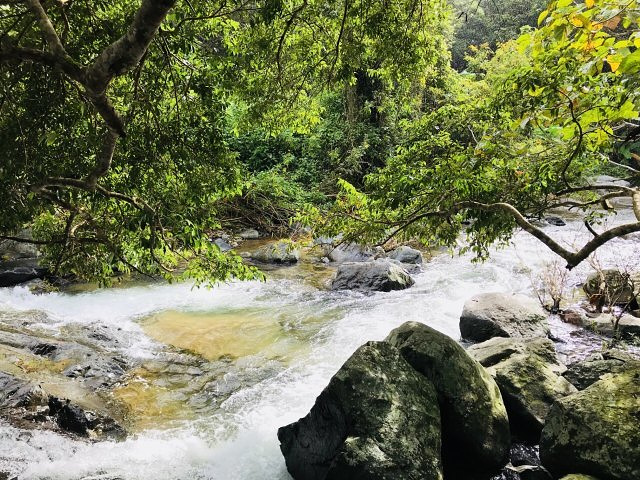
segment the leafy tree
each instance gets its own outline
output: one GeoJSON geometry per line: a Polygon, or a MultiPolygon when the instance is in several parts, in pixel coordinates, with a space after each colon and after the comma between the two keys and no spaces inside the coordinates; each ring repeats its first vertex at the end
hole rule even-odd
{"type": "Polygon", "coordinates": [[[34,224],[34,241],[43,247],[44,259],[54,274],[72,273],[87,279],[107,280],[115,273],[131,271],[174,278],[176,267],[185,268],[182,274],[200,281],[260,275],[232,254],[223,254],[207,240],[207,232],[220,226],[221,211],[230,198],[246,194],[245,172],[228,145],[229,132],[239,134],[260,125],[269,130],[307,131],[319,121],[322,108],[319,93],[331,86],[343,88],[356,84],[359,71],[383,85],[389,97],[407,95],[415,85],[422,85],[444,53],[444,36],[436,33],[447,22],[445,3],[415,0],[327,2],[323,0],[206,1],[144,0],[140,3],[121,0],[109,1],[0,0],[0,189],[5,192],[4,213],[0,219],[0,238],[31,241],[14,235],[23,225],[34,224]]]}
{"type": "Polygon", "coordinates": [[[467,67],[467,61],[466,57],[469,47],[479,47],[486,44],[491,50],[495,50],[499,44],[504,43],[519,36],[521,28],[525,26],[536,26],[539,13],[547,6],[547,0],[506,0],[501,1],[491,0],[453,0],[452,3],[457,15],[451,48],[452,52],[452,64],[455,69],[461,71],[467,67]]]}
{"type": "MultiPolygon", "coordinates": [[[[461,232],[469,239],[468,246],[481,258],[486,257],[491,243],[507,241],[517,225],[533,235],[566,261],[568,269],[578,265],[598,248],[613,238],[640,231],[640,188],[610,184],[594,184],[589,178],[611,162],[611,155],[638,138],[640,97],[637,88],[640,71],[640,33],[638,29],[639,8],[636,2],[627,0],[588,0],[584,3],[558,0],[540,15],[541,27],[520,37],[518,43],[529,61],[507,75],[487,76],[494,88],[477,88],[478,96],[466,104],[445,106],[407,126],[405,140],[398,153],[384,168],[367,178],[365,193],[344,182],[333,212],[316,217],[317,211],[310,209],[302,216],[307,220],[322,221],[326,232],[345,231],[347,239],[356,239],[382,244],[392,237],[419,238],[426,242],[454,246],[461,232]],[[593,238],[577,250],[561,245],[531,220],[560,205],[580,211],[593,238]],[[599,206],[611,211],[610,199],[631,197],[637,221],[598,232],[599,206]]],[[[640,172],[630,165],[615,165],[637,180],[640,172]]]]}

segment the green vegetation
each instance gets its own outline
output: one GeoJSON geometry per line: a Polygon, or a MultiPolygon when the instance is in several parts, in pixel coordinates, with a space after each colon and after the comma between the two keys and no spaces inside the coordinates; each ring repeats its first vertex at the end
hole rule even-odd
{"type": "Polygon", "coordinates": [[[640,230],[640,222],[596,234],[600,205],[615,197],[633,197],[640,220],[638,188],[589,184],[591,176],[604,172],[637,178],[640,43],[638,2],[626,0],[557,1],[545,8],[538,2],[510,1],[498,7],[483,3],[474,12],[458,3],[454,10],[442,0],[343,0],[272,0],[219,2],[160,0],[96,2],[40,0],[0,0],[0,190],[4,193],[0,238],[15,238],[24,227],[30,227],[51,273],[104,282],[121,273],[194,279],[201,282],[261,276],[233,253],[224,254],[208,239],[212,231],[250,226],[283,235],[294,218],[313,225],[319,231],[382,244],[393,234],[451,247],[462,232],[479,258],[485,258],[490,244],[508,239],[517,225],[532,233],[573,266],[611,238],[640,230]],[[583,213],[595,239],[577,253],[559,245],[528,221],[561,203],[583,213]],[[452,51],[456,68],[466,49],[463,74],[451,68],[452,51]],[[530,28],[516,39],[521,27],[540,21],[539,29],[530,28]]]}

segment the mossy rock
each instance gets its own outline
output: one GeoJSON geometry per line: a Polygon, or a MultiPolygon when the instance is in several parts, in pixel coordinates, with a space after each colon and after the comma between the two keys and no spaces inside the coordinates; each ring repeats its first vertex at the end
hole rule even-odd
{"type": "Polygon", "coordinates": [[[486,342],[470,347],[467,352],[482,364],[494,378],[499,387],[507,409],[512,433],[525,440],[537,440],[553,403],[558,400],[577,391],[575,387],[560,375],[565,369],[557,360],[553,343],[547,339],[522,339],[494,338],[486,342]]]}
{"type": "Polygon", "coordinates": [[[589,387],[555,403],[548,416],[541,436],[540,447],[540,454],[543,465],[558,477],[577,471],[603,479],[628,480],[640,478],[640,365],[632,364],[629,369],[620,373],[607,375],[589,387]]]}
{"type": "Polygon", "coordinates": [[[432,384],[409,365],[396,348],[385,342],[369,342],[358,349],[337,372],[317,399],[308,415],[296,422],[279,429],[278,436],[289,473],[297,480],[442,480],[440,414],[436,392],[432,384]]]}
{"type": "Polygon", "coordinates": [[[262,246],[251,255],[252,259],[262,263],[279,264],[292,264],[297,263],[300,257],[300,251],[289,241],[282,240],[262,246]]]}
{"type": "Polygon", "coordinates": [[[493,379],[479,363],[470,357],[458,343],[449,337],[423,324],[416,322],[407,322],[390,333],[386,340],[398,348],[405,359],[418,371],[432,382],[438,394],[442,417],[443,455],[446,475],[450,475],[452,471],[470,469],[473,473],[497,471],[507,462],[510,444],[510,434],[507,413],[498,387],[493,379]]]}

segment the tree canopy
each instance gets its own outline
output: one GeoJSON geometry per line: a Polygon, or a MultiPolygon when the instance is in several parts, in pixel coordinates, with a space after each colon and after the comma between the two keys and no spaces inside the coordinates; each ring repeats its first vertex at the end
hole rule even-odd
{"type": "MultiPolygon", "coordinates": [[[[486,258],[490,244],[508,240],[517,225],[536,237],[565,260],[571,269],[608,241],[622,235],[640,231],[640,190],[618,184],[594,184],[591,178],[607,166],[617,167],[634,181],[640,171],[627,163],[620,164],[616,158],[637,158],[638,125],[640,60],[637,2],[621,0],[576,2],[564,0],[553,2],[539,16],[540,27],[501,47],[493,60],[484,64],[489,70],[482,82],[461,83],[464,92],[458,102],[440,107],[407,125],[404,141],[385,167],[367,178],[365,191],[360,191],[344,181],[342,193],[324,224],[327,232],[348,231],[351,237],[382,244],[395,235],[453,247],[462,232],[479,258],[486,258]],[[562,246],[531,220],[560,205],[580,212],[594,237],[578,249],[562,246]],[[637,221],[598,232],[595,226],[612,198],[631,197],[637,221]],[[496,60],[511,67],[506,69],[490,64],[496,60]]],[[[307,218],[313,218],[316,213],[312,208],[307,218]]]]}
{"type": "Polygon", "coordinates": [[[218,2],[161,0],[90,2],[78,0],[0,0],[0,188],[4,193],[4,208],[0,220],[0,239],[37,243],[51,273],[107,282],[116,274],[129,273],[210,281],[234,277],[255,278],[262,275],[233,253],[223,253],[209,238],[214,230],[239,227],[249,214],[265,229],[280,229],[295,216],[320,232],[344,234],[344,238],[383,244],[394,235],[452,247],[461,233],[480,259],[486,257],[491,244],[509,239],[517,225],[535,236],[574,267],[611,238],[640,230],[640,198],[637,187],[593,183],[593,177],[606,171],[638,180],[640,34],[638,27],[639,8],[635,0],[552,1],[545,10],[535,2],[506,3],[503,11],[524,13],[510,24],[483,2],[480,8],[503,30],[467,53],[465,72],[457,73],[449,66],[456,13],[444,0],[239,0],[218,2]],[[576,251],[555,241],[532,221],[559,205],[579,211],[594,238],[576,251]],[[639,221],[603,231],[599,222],[616,197],[630,197],[639,221]],[[510,40],[534,12],[539,25],[510,40]],[[31,226],[33,239],[18,233],[31,226]]]}
{"type": "Polygon", "coordinates": [[[0,229],[4,237],[24,241],[14,235],[24,225],[33,224],[35,242],[42,246],[52,271],[76,274],[84,278],[106,279],[114,273],[131,272],[172,277],[177,264],[187,264],[185,275],[200,280],[258,276],[234,254],[223,255],[207,238],[207,232],[220,227],[219,203],[242,194],[246,171],[229,147],[229,137],[262,125],[265,131],[284,130],[304,132],[317,122],[322,108],[322,92],[349,89],[368,77],[378,83],[375,101],[385,108],[384,98],[415,95],[445,55],[444,35],[432,33],[446,29],[447,8],[442,1],[290,1],[178,2],[171,0],[96,2],[74,1],[0,0],[0,99],[0,187],[6,194],[0,229]]]}

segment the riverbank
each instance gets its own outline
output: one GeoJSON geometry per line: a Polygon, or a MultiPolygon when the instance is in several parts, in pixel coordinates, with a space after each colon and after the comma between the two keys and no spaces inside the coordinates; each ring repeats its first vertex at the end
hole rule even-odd
{"type": "MultiPolygon", "coordinates": [[[[472,295],[490,291],[517,292],[531,295],[531,272],[539,271],[554,256],[527,234],[517,233],[510,247],[495,251],[488,263],[471,265],[469,256],[451,257],[445,253],[432,258],[419,273],[413,274],[416,284],[404,291],[369,294],[347,291],[329,291],[323,287],[332,268],[304,261],[294,267],[280,267],[268,272],[268,282],[231,283],[210,290],[192,289],[190,285],[146,285],[78,293],[50,293],[36,296],[24,287],[0,289],[0,343],[6,344],[5,333],[9,330],[34,337],[75,342],[109,355],[122,357],[130,365],[124,376],[104,391],[104,406],[112,412],[121,411],[123,424],[130,434],[124,442],[91,442],[52,432],[18,429],[3,422],[0,427],[0,470],[18,478],[74,480],[84,478],[162,479],[289,479],[278,445],[277,427],[293,422],[308,412],[318,394],[345,360],[365,341],[385,339],[389,331],[410,320],[425,323],[457,340],[460,336],[458,325],[464,302],[472,295]],[[240,319],[235,325],[246,325],[239,344],[236,330],[216,328],[240,319]],[[212,345],[230,345],[229,352],[212,345]],[[98,330],[104,338],[90,337],[98,330]]],[[[572,325],[551,319],[552,335],[563,341],[556,344],[565,364],[586,356],[604,340],[572,325]]],[[[614,265],[619,257],[637,254],[637,242],[620,238],[605,247],[601,255],[602,265],[614,265]]],[[[570,222],[565,226],[549,226],[546,230],[571,242],[586,234],[580,224],[570,222]]],[[[15,366],[16,352],[2,357],[24,377],[37,379],[33,371],[15,366]]],[[[585,279],[590,266],[584,265],[572,272],[571,283],[585,279]]],[[[72,382],[80,386],[85,382],[77,377],[72,382]]]]}

